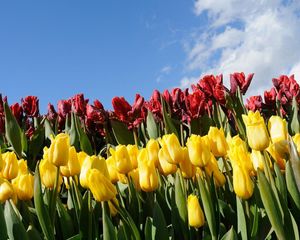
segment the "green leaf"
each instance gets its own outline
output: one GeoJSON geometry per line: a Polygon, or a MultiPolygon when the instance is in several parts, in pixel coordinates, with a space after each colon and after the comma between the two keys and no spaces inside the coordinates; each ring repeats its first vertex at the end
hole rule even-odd
{"type": "Polygon", "coordinates": [[[5,117],[5,132],[7,141],[10,143],[16,153],[19,157],[20,159],[22,156],[22,143],[21,130],[19,125],[16,119],[12,113],[10,108],[7,103],[7,102],[4,103],[5,117]]]}
{"type": "Polygon", "coordinates": [[[293,120],[289,121],[289,132],[293,135],[300,132],[300,125],[299,123],[300,121],[298,113],[299,113],[298,104],[296,100],[295,96],[293,97],[292,106],[292,119],[293,120]]]}
{"type": "Polygon", "coordinates": [[[115,229],[108,215],[109,210],[108,208],[108,204],[109,203],[105,202],[102,204],[102,208],[103,226],[103,240],[117,239],[117,237],[115,229]]]}
{"type": "Polygon", "coordinates": [[[7,232],[9,239],[14,239],[19,240],[17,239],[23,240],[27,240],[28,238],[26,231],[22,222],[20,218],[21,218],[20,214],[16,207],[14,205],[12,201],[13,200],[7,200],[5,204],[4,210],[4,214],[7,228],[7,232]]]}
{"type": "Polygon", "coordinates": [[[111,124],[114,135],[119,145],[120,144],[126,145],[129,144],[134,144],[134,139],[133,132],[129,130],[128,131],[127,125],[119,121],[115,120],[111,120],[111,124]]]}
{"type": "Polygon", "coordinates": [[[77,234],[67,239],[68,240],[81,240],[82,238],[80,234],[77,234]]]}
{"type": "Polygon", "coordinates": [[[159,137],[158,132],[158,126],[156,122],[155,121],[153,114],[150,110],[148,110],[146,122],[147,126],[147,130],[149,137],[153,139],[157,139],[159,137]]]}
{"type": "Polygon", "coordinates": [[[180,140],[180,137],[176,128],[172,120],[171,116],[167,113],[166,108],[166,103],[162,96],[161,98],[162,106],[163,118],[165,126],[166,133],[168,134],[175,133],[175,134],[180,140]]]}
{"type": "Polygon", "coordinates": [[[7,239],[7,234],[6,223],[4,215],[3,208],[2,204],[0,204],[0,234],[1,232],[0,236],[0,240],[7,240],[8,238],[7,239]]]}
{"type": "Polygon", "coordinates": [[[28,143],[26,135],[24,130],[21,130],[21,138],[22,150],[23,152],[27,152],[28,148],[28,143]]]}
{"type": "Polygon", "coordinates": [[[93,149],[90,141],[88,137],[82,128],[80,121],[78,117],[74,115],[74,119],[75,118],[77,132],[79,136],[80,146],[81,150],[85,152],[89,155],[93,155],[93,149]]]}
{"type": "Polygon", "coordinates": [[[34,160],[36,157],[40,152],[43,148],[43,146],[45,135],[44,137],[45,132],[42,126],[39,126],[35,131],[29,143],[29,152],[34,160]]]}
{"type": "Polygon", "coordinates": [[[75,147],[78,152],[79,149],[79,138],[78,133],[76,129],[76,117],[75,113],[71,113],[71,126],[68,132],[70,136],[70,144],[75,147]]]}
{"type": "Polygon", "coordinates": [[[53,136],[55,135],[52,129],[49,121],[47,121],[49,120],[45,118],[44,122],[45,134],[45,138],[51,140],[50,136],[52,135],[53,136]]]}
{"type": "Polygon", "coordinates": [[[274,169],[276,174],[275,183],[278,190],[282,197],[285,202],[286,204],[287,202],[287,193],[286,184],[284,178],[278,165],[275,161],[274,163],[274,169]]]}
{"type": "Polygon", "coordinates": [[[145,223],[145,229],[144,231],[145,235],[145,239],[149,240],[153,240],[155,239],[154,235],[155,237],[155,228],[153,226],[153,221],[151,217],[147,217],[145,223]]]}
{"type": "Polygon", "coordinates": [[[289,160],[286,164],[286,177],[287,189],[290,196],[290,200],[291,200],[293,205],[296,206],[298,214],[300,210],[300,193],[298,190],[292,167],[290,162],[289,160]]]}
{"type": "Polygon", "coordinates": [[[80,214],[79,223],[80,233],[82,237],[82,239],[91,239],[92,237],[92,212],[93,210],[91,204],[91,194],[89,190],[87,190],[84,195],[83,198],[80,214]]]}
{"type": "Polygon", "coordinates": [[[233,226],[232,226],[228,232],[220,239],[223,240],[238,240],[238,238],[237,234],[234,229],[233,226]]]}
{"type": "Polygon", "coordinates": [[[48,240],[54,240],[54,231],[49,215],[47,208],[43,200],[43,196],[41,187],[41,183],[39,169],[39,164],[37,164],[35,172],[34,181],[34,202],[37,215],[40,225],[42,229],[43,233],[48,240]]]}
{"type": "Polygon", "coordinates": [[[32,240],[41,240],[43,239],[40,234],[34,227],[35,226],[30,225],[27,230],[27,234],[29,239],[32,240]]]}
{"type": "Polygon", "coordinates": [[[246,218],[243,206],[241,201],[237,195],[236,197],[237,210],[238,228],[238,233],[241,237],[244,240],[244,239],[248,239],[247,231],[247,227],[246,218]]]}
{"type": "Polygon", "coordinates": [[[300,159],[297,150],[297,148],[291,137],[290,138],[289,144],[290,148],[290,160],[292,168],[292,172],[293,172],[296,184],[299,192],[300,192],[300,159]]]}
{"type": "Polygon", "coordinates": [[[56,203],[57,213],[58,218],[61,228],[64,240],[74,235],[75,234],[74,229],[73,223],[72,219],[69,214],[65,207],[63,205],[60,199],[58,198],[56,203]]]}
{"type": "Polygon", "coordinates": [[[153,216],[153,225],[156,229],[155,235],[155,239],[169,239],[168,231],[167,229],[167,225],[162,211],[158,203],[156,202],[154,203],[153,216]]]}

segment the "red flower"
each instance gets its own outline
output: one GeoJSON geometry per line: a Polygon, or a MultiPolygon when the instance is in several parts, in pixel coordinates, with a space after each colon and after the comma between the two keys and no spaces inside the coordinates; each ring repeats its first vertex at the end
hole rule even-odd
{"type": "Polygon", "coordinates": [[[19,124],[21,124],[23,115],[23,111],[22,107],[18,104],[20,103],[16,103],[10,106],[12,113],[15,117],[19,124]]]}
{"type": "Polygon", "coordinates": [[[23,99],[21,99],[22,104],[22,108],[23,108],[25,114],[29,117],[37,117],[39,114],[39,101],[37,97],[35,96],[28,96],[23,99]]]}
{"type": "Polygon", "coordinates": [[[75,96],[71,98],[73,109],[75,113],[79,116],[84,116],[86,112],[86,106],[89,100],[88,99],[84,99],[84,95],[82,94],[76,94],[75,96]]]}
{"type": "Polygon", "coordinates": [[[244,95],[246,92],[252,80],[254,74],[253,73],[248,75],[246,79],[245,76],[245,75],[242,71],[241,73],[236,73],[230,74],[230,84],[231,88],[230,92],[233,94],[235,94],[237,90],[237,87],[239,87],[242,94],[244,95]]]}
{"type": "Polygon", "coordinates": [[[251,96],[247,101],[246,107],[247,109],[255,112],[257,110],[261,112],[263,104],[262,99],[262,97],[260,96],[251,96]]]}
{"type": "Polygon", "coordinates": [[[283,105],[291,102],[294,96],[299,102],[300,98],[300,94],[299,85],[295,79],[294,80],[294,75],[292,75],[289,77],[285,75],[283,75],[278,78],[274,78],[272,79],[274,87],[275,87],[278,93],[278,98],[281,102],[283,105]]]}
{"type": "Polygon", "coordinates": [[[93,105],[86,104],[86,116],[85,123],[87,127],[88,132],[95,135],[96,132],[102,136],[105,136],[104,126],[103,126],[107,118],[107,114],[103,107],[103,105],[97,100],[95,100],[93,105]]]}
{"type": "Polygon", "coordinates": [[[55,122],[57,118],[58,115],[53,105],[49,103],[48,104],[48,108],[47,119],[52,122],[55,122]]]}
{"type": "Polygon", "coordinates": [[[197,118],[205,113],[205,106],[206,104],[205,99],[205,95],[202,91],[198,90],[190,94],[188,94],[185,99],[185,103],[187,111],[187,113],[189,117],[189,121],[192,119],[197,119],[197,118]]]}
{"type": "Polygon", "coordinates": [[[271,88],[271,90],[269,91],[265,91],[264,94],[264,100],[267,105],[275,105],[276,103],[276,96],[277,94],[275,88],[271,88]]]}
{"type": "Polygon", "coordinates": [[[114,112],[116,116],[120,121],[124,122],[128,122],[129,120],[129,112],[130,112],[132,108],[130,104],[126,101],[124,97],[115,97],[112,99],[112,103],[114,110],[114,112]]]}
{"type": "Polygon", "coordinates": [[[158,122],[162,120],[162,110],[161,103],[160,94],[158,90],[154,90],[154,91],[149,101],[147,102],[145,102],[145,106],[148,110],[152,112],[155,118],[158,122]]]}
{"type": "Polygon", "coordinates": [[[69,114],[71,112],[71,108],[72,104],[70,100],[60,100],[58,103],[58,113],[59,117],[65,119],[68,113],[69,114]]]}

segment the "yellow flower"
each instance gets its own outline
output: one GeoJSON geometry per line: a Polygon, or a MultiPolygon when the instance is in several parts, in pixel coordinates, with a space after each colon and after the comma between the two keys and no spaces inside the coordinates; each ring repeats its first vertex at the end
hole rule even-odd
{"type": "Polygon", "coordinates": [[[138,165],[137,158],[137,154],[138,156],[139,151],[138,147],[135,145],[127,145],[126,147],[128,152],[131,163],[133,169],[136,169],[138,165]]]}
{"type": "Polygon", "coordinates": [[[158,168],[159,172],[165,176],[175,173],[177,170],[177,166],[174,164],[169,163],[172,162],[173,162],[165,145],[159,150],[158,154],[159,162],[158,168]]]}
{"type": "Polygon", "coordinates": [[[195,176],[196,172],[196,168],[191,162],[189,158],[188,150],[187,147],[185,147],[182,149],[183,153],[183,158],[181,162],[179,164],[180,169],[184,178],[191,178],[195,176]]]}
{"type": "Polygon", "coordinates": [[[155,167],[158,167],[159,162],[158,158],[158,154],[160,147],[159,149],[159,144],[157,140],[151,139],[147,142],[146,148],[148,152],[149,160],[154,162],[155,167]]]}
{"type": "Polygon", "coordinates": [[[294,135],[293,138],[292,138],[297,148],[297,151],[300,156],[300,133],[298,133],[294,135]]]}
{"type": "Polygon", "coordinates": [[[110,156],[111,157],[107,158],[106,163],[108,171],[110,177],[110,181],[111,179],[112,183],[114,183],[118,182],[119,178],[118,177],[118,172],[115,165],[115,161],[114,157],[110,156]]]}
{"type": "Polygon", "coordinates": [[[284,140],[287,140],[288,133],[287,130],[287,125],[286,120],[278,116],[271,116],[268,123],[268,127],[271,139],[273,143],[284,140]]]}
{"type": "Polygon", "coordinates": [[[67,165],[67,164],[69,157],[69,152],[70,144],[69,135],[65,133],[60,133],[53,139],[52,139],[50,147],[48,151],[48,160],[53,164],[58,167],[67,165]]]}
{"type": "Polygon", "coordinates": [[[236,194],[238,196],[243,199],[248,199],[252,196],[254,188],[254,185],[250,177],[249,173],[242,167],[238,164],[233,164],[233,187],[236,194]]]}
{"type": "Polygon", "coordinates": [[[100,202],[103,201],[107,201],[112,199],[116,197],[117,191],[115,187],[108,178],[97,169],[89,169],[88,180],[88,186],[92,193],[96,201],[100,202]]]}
{"type": "Polygon", "coordinates": [[[77,153],[75,147],[73,146],[69,148],[69,157],[68,161],[66,165],[61,167],[60,170],[63,176],[68,177],[78,175],[80,172],[80,166],[77,153]]]}
{"type": "Polygon", "coordinates": [[[77,157],[80,165],[80,169],[81,168],[84,161],[87,156],[88,158],[88,154],[87,154],[83,151],[81,151],[77,153],[77,157]]]}
{"type": "Polygon", "coordinates": [[[111,216],[113,216],[113,217],[117,215],[118,212],[115,206],[115,205],[119,206],[119,204],[117,198],[113,198],[112,200],[108,201],[108,204],[111,216]]]}
{"type": "Polygon", "coordinates": [[[6,179],[0,178],[0,203],[4,203],[7,200],[13,197],[14,192],[12,184],[8,181],[6,179]]]}
{"type": "Polygon", "coordinates": [[[188,217],[188,221],[190,226],[197,228],[199,228],[203,226],[205,222],[205,220],[203,212],[198,200],[197,196],[190,194],[188,197],[187,201],[188,217]]]}
{"type": "MultiPolygon", "coordinates": [[[[44,159],[40,161],[39,168],[41,179],[42,184],[47,188],[53,189],[55,184],[56,175],[57,169],[57,167],[47,160],[44,159]]],[[[62,182],[62,178],[60,174],[59,179],[59,186],[60,186],[62,182]]]]}
{"type": "Polygon", "coordinates": [[[135,169],[128,173],[130,179],[131,179],[133,183],[136,190],[139,191],[141,189],[139,181],[139,170],[137,169],[135,169]]]}
{"type": "Polygon", "coordinates": [[[210,148],[213,154],[217,157],[225,156],[227,153],[228,148],[228,144],[227,144],[223,129],[219,129],[215,127],[210,127],[208,134],[209,141],[210,145],[210,148]]]}
{"type": "Polygon", "coordinates": [[[217,187],[219,187],[224,185],[226,181],[225,177],[221,171],[219,169],[217,161],[213,154],[211,152],[211,159],[204,168],[205,171],[208,176],[211,177],[213,175],[215,182],[217,187]]]}
{"type": "Polygon", "coordinates": [[[286,159],[287,155],[285,154],[288,153],[284,151],[284,147],[277,143],[273,144],[269,144],[271,145],[267,148],[267,150],[278,165],[279,166],[281,170],[283,170],[285,169],[286,159]]]}
{"type": "Polygon", "coordinates": [[[122,174],[126,174],[133,169],[131,162],[126,146],[122,145],[118,145],[115,150],[111,148],[110,147],[110,151],[112,155],[115,159],[116,168],[118,172],[122,174]]]}
{"type": "Polygon", "coordinates": [[[3,167],[3,162],[1,150],[0,148],[0,173],[3,167]]]}
{"type": "Polygon", "coordinates": [[[252,150],[251,155],[250,154],[251,158],[251,159],[253,166],[256,171],[259,169],[263,171],[264,169],[264,164],[263,159],[264,157],[260,151],[252,150]]]}
{"type": "Polygon", "coordinates": [[[13,183],[15,187],[18,199],[26,201],[32,199],[33,195],[34,185],[34,176],[28,173],[19,176],[15,179],[14,183],[13,183]]]}
{"type": "Polygon", "coordinates": [[[150,161],[149,160],[148,154],[146,149],[141,149],[138,156],[138,160],[139,164],[138,168],[139,172],[139,180],[141,188],[143,191],[148,192],[155,191],[158,187],[158,175],[157,175],[155,167],[154,162],[150,161]]]}
{"type": "Polygon", "coordinates": [[[266,126],[263,118],[258,111],[255,112],[249,111],[248,115],[242,115],[243,120],[245,124],[246,128],[247,137],[249,146],[253,149],[259,151],[261,151],[267,148],[269,144],[269,138],[266,126]]]}
{"type": "Polygon", "coordinates": [[[28,170],[27,161],[23,159],[20,159],[18,162],[18,176],[25,174],[29,173],[28,172],[28,170]]]}
{"type": "Polygon", "coordinates": [[[201,167],[204,167],[210,159],[211,158],[211,154],[209,146],[205,143],[205,139],[204,141],[201,137],[202,136],[192,135],[188,138],[186,145],[187,146],[190,160],[193,165],[201,167]]]}
{"type": "Polygon", "coordinates": [[[15,153],[13,152],[7,152],[3,154],[2,153],[3,161],[2,177],[8,180],[15,179],[13,178],[17,177],[18,171],[18,161],[15,153]]]}
{"type": "Polygon", "coordinates": [[[89,170],[92,169],[98,169],[103,175],[109,179],[110,179],[110,175],[109,175],[106,163],[106,161],[103,157],[99,157],[94,155],[93,156],[89,156],[85,158],[84,162],[83,162],[80,174],[80,183],[82,187],[87,188],[88,188],[89,170]]]}
{"type": "Polygon", "coordinates": [[[173,132],[172,134],[170,134],[164,135],[161,142],[162,142],[163,147],[165,146],[171,158],[169,159],[169,163],[174,164],[178,164],[182,159],[182,155],[181,146],[177,137],[173,132]]]}

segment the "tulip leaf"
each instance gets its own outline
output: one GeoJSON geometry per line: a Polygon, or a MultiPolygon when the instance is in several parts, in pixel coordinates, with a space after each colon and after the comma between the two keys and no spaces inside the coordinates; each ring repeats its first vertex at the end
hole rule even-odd
{"type": "Polygon", "coordinates": [[[79,219],[79,223],[80,233],[82,237],[82,239],[92,239],[92,213],[91,198],[91,194],[89,190],[87,190],[84,195],[83,197],[81,209],[79,219]]]}
{"type": "Polygon", "coordinates": [[[162,210],[157,202],[154,203],[153,216],[153,225],[156,229],[155,235],[155,239],[169,239],[169,238],[166,221],[165,220],[162,210]]]}
{"type": "Polygon", "coordinates": [[[60,224],[64,240],[74,235],[74,228],[73,224],[72,219],[66,209],[63,205],[60,199],[58,198],[56,203],[57,213],[59,214],[57,214],[60,224]]]}
{"type": "Polygon", "coordinates": [[[238,196],[236,196],[237,212],[237,217],[238,229],[238,233],[241,237],[241,239],[248,239],[247,230],[247,226],[245,214],[243,206],[241,201],[238,196]]]}
{"type": "Polygon", "coordinates": [[[16,119],[12,113],[10,108],[7,103],[7,102],[4,103],[5,119],[5,132],[7,141],[10,143],[17,155],[21,158],[22,154],[22,143],[21,130],[19,125],[16,119]]]}
{"type": "Polygon", "coordinates": [[[70,137],[70,144],[75,147],[78,152],[79,149],[79,138],[78,133],[76,129],[76,118],[75,113],[71,113],[71,125],[68,132],[70,137]]]}
{"type": "Polygon", "coordinates": [[[171,116],[167,113],[166,108],[166,103],[162,96],[161,98],[162,106],[163,119],[165,126],[166,133],[169,134],[174,133],[180,140],[179,136],[180,137],[176,128],[173,121],[172,120],[171,116]]]}
{"type": "MultiPolygon", "coordinates": [[[[43,146],[45,135],[44,137],[45,132],[42,126],[39,126],[35,131],[32,136],[29,143],[29,153],[32,158],[33,159],[35,160],[37,155],[38,155],[43,148],[43,146]]],[[[34,164],[35,166],[35,163],[34,164]]]]}
{"type": "Polygon", "coordinates": [[[27,234],[29,239],[32,240],[41,240],[43,239],[40,234],[34,226],[30,225],[27,230],[27,234]]]}
{"type": "Polygon", "coordinates": [[[27,152],[28,148],[28,143],[26,135],[24,130],[21,130],[21,136],[22,150],[23,152],[27,152]]]}
{"type": "Polygon", "coordinates": [[[298,104],[296,99],[294,95],[292,102],[292,113],[291,111],[292,117],[291,121],[289,121],[289,132],[293,135],[300,132],[300,126],[299,111],[298,104]]]}
{"type": "Polygon", "coordinates": [[[79,118],[78,117],[74,115],[76,126],[77,132],[79,136],[80,147],[82,151],[86,152],[89,155],[93,155],[93,149],[90,141],[87,135],[83,129],[82,129],[79,118]]]}
{"type": "Polygon", "coordinates": [[[298,190],[294,174],[290,161],[289,160],[286,164],[286,180],[288,192],[290,196],[290,200],[291,200],[293,205],[297,208],[297,212],[300,213],[300,193],[298,190]]]}
{"type": "MultiPolygon", "coordinates": [[[[155,237],[155,228],[153,226],[153,222],[152,218],[148,217],[147,216],[145,223],[145,229],[144,231],[145,235],[145,239],[149,240],[153,240],[155,239],[154,235],[155,237]]],[[[169,238],[164,238],[167,239],[169,238]]]]}
{"type": "Polygon", "coordinates": [[[77,234],[67,239],[68,240],[81,240],[82,238],[80,234],[77,234]]]}
{"type": "Polygon", "coordinates": [[[49,119],[45,119],[44,122],[45,134],[45,138],[51,140],[50,136],[52,135],[53,136],[55,135],[53,131],[49,121],[47,120],[49,119]]]}
{"type": "Polygon", "coordinates": [[[129,144],[134,144],[134,139],[133,132],[129,130],[128,129],[127,125],[122,122],[121,122],[117,120],[111,120],[112,129],[115,137],[119,145],[120,144],[126,145],[129,144]]]}
{"type": "Polygon", "coordinates": [[[8,239],[7,236],[6,222],[5,221],[4,213],[3,208],[1,203],[0,206],[0,234],[1,232],[0,236],[0,240],[6,240],[8,239]]]}
{"type": "Polygon", "coordinates": [[[148,110],[146,122],[147,126],[147,130],[149,137],[153,139],[157,139],[159,137],[158,132],[158,126],[156,122],[155,121],[153,114],[150,110],[148,110]]]}
{"type": "Polygon", "coordinates": [[[7,232],[9,239],[24,240],[28,240],[28,236],[26,232],[25,228],[21,220],[21,216],[19,212],[12,202],[12,200],[7,200],[5,204],[4,210],[4,214],[7,228],[7,232]]]}
{"type": "Polygon", "coordinates": [[[237,234],[234,229],[232,225],[230,229],[225,235],[222,235],[224,236],[220,239],[223,240],[238,240],[238,238],[237,234]]]}
{"type": "Polygon", "coordinates": [[[282,197],[285,202],[286,204],[287,202],[287,190],[285,181],[280,169],[277,163],[275,161],[274,163],[274,169],[276,174],[275,183],[278,190],[282,197]]]}
{"type": "Polygon", "coordinates": [[[105,201],[102,205],[102,209],[103,227],[103,240],[117,239],[117,237],[115,229],[108,215],[109,210],[108,207],[108,203],[106,202],[105,201]]]}
{"type": "Polygon", "coordinates": [[[290,159],[291,165],[295,180],[299,193],[300,191],[300,158],[298,154],[296,145],[295,144],[292,139],[289,141],[290,151],[290,159]]]}

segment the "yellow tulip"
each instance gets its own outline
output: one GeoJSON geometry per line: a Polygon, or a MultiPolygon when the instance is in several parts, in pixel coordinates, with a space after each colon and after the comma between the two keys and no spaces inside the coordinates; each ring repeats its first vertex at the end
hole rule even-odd
{"type": "Polygon", "coordinates": [[[81,186],[85,188],[88,188],[89,170],[92,169],[98,169],[103,175],[109,179],[110,179],[110,175],[109,175],[106,163],[106,161],[103,157],[99,157],[94,155],[92,156],[87,156],[84,161],[81,168],[80,177],[79,176],[81,186]]]}
{"type": "Polygon", "coordinates": [[[13,178],[17,177],[18,171],[18,162],[16,154],[13,152],[7,152],[3,154],[2,153],[3,161],[2,177],[8,180],[15,179],[13,178]]]}
{"type": "Polygon", "coordinates": [[[32,199],[33,195],[34,187],[34,176],[28,173],[26,174],[24,174],[17,177],[15,183],[14,183],[18,199],[26,201],[32,199]]]}
{"type": "Polygon", "coordinates": [[[300,133],[298,133],[294,135],[292,139],[293,139],[293,141],[295,144],[297,148],[298,155],[300,155],[300,133]]]}
{"type": "Polygon", "coordinates": [[[117,191],[115,187],[108,178],[97,169],[89,169],[88,180],[88,187],[91,191],[96,201],[101,202],[110,200],[116,197],[117,191]]]}
{"type": "Polygon", "coordinates": [[[253,183],[248,172],[242,167],[238,164],[233,164],[233,187],[236,194],[238,196],[243,199],[248,199],[252,196],[254,188],[254,184],[253,183]]]}
{"type": "Polygon", "coordinates": [[[227,144],[223,129],[219,129],[215,127],[210,127],[208,134],[209,141],[210,145],[210,148],[213,154],[217,157],[225,156],[227,153],[228,148],[228,144],[227,144]]]}
{"type": "Polygon", "coordinates": [[[69,157],[69,152],[70,144],[69,135],[65,133],[60,133],[53,139],[52,139],[50,147],[48,151],[48,160],[53,164],[58,167],[67,165],[67,164],[69,157]]]}
{"type": "Polygon", "coordinates": [[[141,189],[139,181],[139,170],[137,169],[132,170],[131,173],[130,171],[128,175],[129,177],[132,181],[136,190],[139,191],[141,189]]]}
{"type": "Polygon", "coordinates": [[[3,162],[1,150],[0,148],[0,173],[3,167],[3,162]]]}
{"type": "Polygon", "coordinates": [[[182,149],[183,153],[183,158],[181,162],[179,164],[180,169],[184,178],[191,178],[195,176],[196,172],[196,168],[191,162],[189,156],[187,147],[185,147],[182,149]]]}
{"type": "Polygon", "coordinates": [[[110,156],[111,157],[107,158],[106,163],[108,171],[110,177],[110,181],[111,179],[112,183],[114,183],[118,182],[119,178],[118,177],[118,172],[115,165],[115,161],[114,157],[110,156]]]}
{"type": "Polygon", "coordinates": [[[119,204],[117,198],[113,198],[112,200],[108,201],[108,204],[111,216],[113,216],[113,217],[117,215],[118,212],[115,206],[115,205],[119,206],[119,204]]]}
{"type": "Polygon", "coordinates": [[[272,142],[275,143],[279,141],[286,140],[287,140],[288,133],[287,130],[287,125],[286,120],[278,116],[271,116],[270,120],[269,118],[268,127],[269,131],[272,142]]]}
{"type": "Polygon", "coordinates": [[[155,191],[158,187],[159,182],[158,181],[158,175],[157,175],[155,167],[154,162],[150,161],[149,160],[148,154],[146,149],[141,149],[138,156],[138,160],[139,164],[138,168],[139,172],[139,180],[141,188],[143,191],[148,192],[155,191]]]}
{"type": "Polygon", "coordinates": [[[29,173],[28,172],[28,170],[27,161],[23,159],[20,159],[18,162],[18,176],[25,174],[29,173]]]}
{"type": "Polygon", "coordinates": [[[190,226],[192,227],[199,228],[203,226],[205,222],[205,220],[203,212],[196,195],[190,194],[188,197],[187,201],[188,217],[188,221],[190,226]]]}
{"type": "Polygon", "coordinates": [[[7,200],[13,197],[14,193],[13,187],[11,183],[5,179],[1,178],[0,179],[0,203],[4,203],[7,200]]]}
{"type": "MultiPolygon", "coordinates": [[[[57,167],[47,160],[44,159],[40,161],[39,167],[40,175],[42,184],[47,188],[53,189],[55,184],[56,177],[57,171],[57,167]]],[[[58,185],[60,186],[62,182],[62,178],[60,174],[59,179],[59,183],[58,185]]]]}
{"type": "Polygon", "coordinates": [[[112,155],[115,159],[116,168],[118,172],[122,174],[126,174],[132,170],[133,168],[131,162],[126,146],[122,145],[118,145],[115,150],[111,148],[110,147],[110,151],[112,155]]]}
{"type": "Polygon", "coordinates": [[[69,158],[66,165],[61,167],[60,170],[63,176],[68,177],[78,175],[80,172],[80,166],[77,153],[75,147],[73,146],[69,148],[69,158]]]}
{"type": "Polygon", "coordinates": [[[151,139],[147,142],[146,148],[148,152],[149,160],[154,162],[155,167],[158,167],[159,162],[158,158],[158,154],[160,147],[159,149],[159,144],[157,140],[151,139]]]}
{"type": "Polygon", "coordinates": [[[81,151],[77,153],[77,156],[80,166],[81,169],[83,162],[88,155],[89,154],[87,154],[83,151],[81,151]]]}
{"type": "Polygon", "coordinates": [[[263,171],[264,169],[264,157],[260,151],[252,150],[251,155],[250,154],[251,158],[251,159],[253,166],[256,171],[259,169],[263,171]]]}
{"type": "Polygon", "coordinates": [[[242,115],[243,120],[246,127],[246,131],[247,135],[248,143],[251,148],[258,151],[261,151],[267,148],[269,144],[269,138],[266,126],[263,118],[258,111],[255,112],[249,111],[248,115],[242,115]]]}
{"type": "Polygon", "coordinates": [[[281,170],[285,170],[286,158],[287,156],[285,151],[280,151],[278,150],[282,150],[282,145],[280,148],[279,146],[276,142],[275,144],[270,144],[270,145],[267,149],[267,150],[278,165],[279,166],[281,170]]]}
{"type": "Polygon", "coordinates": [[[165,176],[175,173],[177,170],[177,166],[174,164],[169,163],[172,162],[173,162],[165,145],[159,150],[158,154],[159,162],[158,168],[159,172],[165,176]]]}
{"type": "Polygon", "coordinates": [[[204,168],[205,171],[208,176],[211,177],[213,174],[213,177],[215,181],[217,187],[223,186],[225,184],[226,180],[225,176],[224,175],[219,169],[217,161],[213,154],[211,152],[211,159],[204,168]]]}
{"type": "Polygon", "coordinates": [[[162,141],[163,148],[165,146],[170,156],[169,163],[174,164],[179,164],[179,163],[182,159],[182,155],[181,146],[177,137],[173,132],[172,134],[168,134],[163,136],[162,141]]]}
{"type": "Polygon", "coordinates": [[[209,147],[201,137],[202,136],[192,135],[188,138],[186,145],[188,149],[189,157],[192,164],[199,167],[204,167],[210,159],[211,155],[210,149],[209,147]]]}
{"type": "Polygon", "coordinates": [[[128,152],[131,163],[133,169],[136,169],[138,165],[137,158],[137,157],[139,150],[137,146],[135,145],[127,145],[126,147],[128,152]]]}

